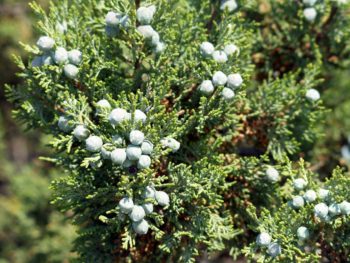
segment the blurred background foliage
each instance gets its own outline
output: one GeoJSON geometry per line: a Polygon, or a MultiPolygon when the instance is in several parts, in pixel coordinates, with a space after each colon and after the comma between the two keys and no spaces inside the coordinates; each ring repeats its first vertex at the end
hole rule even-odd
{"type": "MultiPolygon", "coordinates": [[[[37,132],[25,133],[22,128],[15,124],[11,118],[11,109],[5,98],[3,86],[5,83],[18,84],[19,79],[15,75],[17,69],[12,60],[12,55],[17,54],[25,57],[26,55],[21,48],[19,42],[32,43],[37,36],[33,29],[32,22],[34,18],[26,0],[0,0],[0,110],[0,225],[0,263],[45,262],[68,262],[68,259],[74,256],[70,251],[72,241],[76,232],[60,212],[54,210],[50,203],[50,195],[49,184],[52,179],[58,176],[60,172],[45,163],[39,161],[38,157],[45,154],[45,143],[50,139],[41,135],[37,132]]],[[[48,1],[37,1],[45,7],[48,1]]]]}

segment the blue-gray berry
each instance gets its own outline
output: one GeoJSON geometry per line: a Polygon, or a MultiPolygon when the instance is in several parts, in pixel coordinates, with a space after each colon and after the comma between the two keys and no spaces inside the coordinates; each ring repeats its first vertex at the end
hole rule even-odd
{"type": "Polygon", "coordinates": [[[315,191],[313,190],[307,190],[303,196],[306,202],[314,202],[316,200],[317,196],[315,191]]]}
{"type": "Polygon", "coordinates": [[[154,32],[151,38],[151,43],[153,46],[157,46],[160,41],[160,37],[158,32],[154,31],[154,32]]]}
{"type": "Polygon", "coordinates": [[[223,63],[227,62],[228,58],[225,52],[216,50],[216,52],[215,50],[212,54],[213,59],[217,62],[219,63],[223,63]]]}
{"type": "Polygon", "coordinates": [[[132,226],[134,231],[138,234],[141,235],[147,234],[149,227],[149,225],[147,221],[143,219],[144,220],[142,220],[138,222],[133,222],[132,226]]]}
{"type": "Polygon", "coordinates": [[[121,27],[126,28],[129,26],[130,22],[129,16],[127,15],[123,15],[120,19],[120,23],[121,27]]]}
{"type": "Polygon", "coordinates": [[[117,36],[118,35],[120,31],[119,27],[115,27],[109,26],[108,25],[105,27],[105,31],[107,36],[108,37],[112,38],[117,36]]]}
{"type": "Polygon", "coordinates": [[[152,213],[154,208],[152,203],[146,203],[142,205],[143,208],[146,214],[146,215],[152,213]]]}
{"type": "Polygon", "coordinates": [[[139,122],[140,121],[144,123],[145,121],[146,123],[147,118],[146,114],[143,111],[136,109],[134,113],[134,120],[135,122],[139,122]]]}
{"type": "Polygon", "coordinates": [[[307,96],[305,97],[311,101],[316,101],[320,99],[320,93],[315,89],[308,89],[305,96],[307,96]]]}
{"type": "Polygon", "coordinates": [[[329,205],[329,207],[328,211],[331,216],[341,215],[339,214],[341,214],[341,210],[339,204],[335,203],[333,203],[329,205]]]}
{"type": "Polygon", "coordinates": [[[146,140],[144,140],[141,145],[142,154],[149,155],[152,153],[154,145],[153,147],[153,145],[150,141],[146,140]]]}
{"type": "Polygon", "coordinates": [[[268,246],[270,244],[271,240],[271,236],[266,232],[263,232],[259,234],[256,239],[256,243],[260,246],[268,246]]]}
{"type": "Polygon", "coordinates": [[[102,158],[106,160],[111,159],[111,151],[107,150],[104,146],[101,148],[101,154],[102,158]]]}
{"type": "Polygon", "coordinates": [[[134,161],[139,160],[140,156],[141,158],[142,152],[142,151],[140,147],[135,145],[128,145],[126,149],[126,155],[129,160],[134,161]]]}
{"type": "Polygon", "coordinates": [[[151,186],[147,186],[145,189],[144,194],[143,192],[143,197],[146,198],[155,198],[155,193],[156,193],[155,189],[151,186]]]}
{"type": "Polygon", "coordinates": [[[179,150],[181,145],[178,141],[172,138],[163,138],[162,140],[161,138],[161,143],[163,147],[167,147],[173,150],[171,151],[174,152],[175,152],[179,150]]]}
{"type": "Polygon", "coordinates": [[[128,159],[126,159],[123,164],[122,163],[123,168],[129,168],[133,166],[134,164],[135,166],[135,162],[128,159]]]}
{"type": "Polygon", "coordinates": [[[300,240],[306,240],[308,239],[310,234],[309,235],[309,230],[304,226],[300,226],[297,230],[297,235],[300,240]]]}
{"type": "Polygon", "coordinates": [[[344,160],[348,163],[350,162],[350,150],[349,145],[343,145],[341,148],[341,155],[344,160]]]}
{"type": "Polygon", "coordinates": [[[68,54],[68,59],[71,64],[78,65],[81,63],[82,59],[82,55],[81,51],[80,51],[76,49],[69,51],[68,54]]]}
{"type": "Polygon", "coordinates": [[[268,168],[265,173],[266,173],[266,177],[268,181],[275,183],[275,182],[279,181],[279,173],[275,168],[270,166],[269,168],[268,166],[268,168]]]}
{"type": "Polygon", "coordinates": [[[303,197],[301,196],[295,196],[292,200],[292,206],[295,208],[299,208],[303,207],[305,202],[304,201],[303,197]]]}
{"type": "Polygon", "coordinates": [[[129,137],[129,141],[134,145],[141,145],[145,138],[144,133],[138,130],[134,130],[130,132],[129,137]]]}
{"type": "Polygon", "coordinates": [[[112,141],[114,145],[119,146],[123,146],[125,142],[124,138],[120,135],[117,134],[112,136],[112,141]]]}
{"type": "Polygon", "coordinates": [[[105,18],[105,23],[106,21],[107,26],[114,27],[118,27],[120,23],[120,19],[122,18],[122,15],[118,13],[111,11],[109,12],[108,12],[105,18]]]}
{"type": "Polygon", "coordinates": [[[328,215],[329,208],[328,207],[325,203],[318,203],[320,204],[315,205],[314,210],[315,216],[316,216],[322,219],[326,219],[328,215]]]}
{"type": "Polygon", "coordinates": [[[213,84],[211,80],[204,80],[200,85],[198,88],[200,92],[201,92],[206,95],[209,95],[213,93],[214,89],[214,88],[213,84]]]}
{"type": "Polygon", "coordinates": [[[155,47],[154,50],[155,53],[158,54],[162,53],[164,51],[166,46],[165,45],[163,42],[158,42],[155,47]]]}
{"type": "Polygon", "coordinates": [[[107,100],[103,99],[101,100],[99,100],[96,104],[96,112],[99,113],[103,112],[103,110],[109,110],[111,107],[110,103],[107,100]]]}
{"type": "Polygon", "coordinates": [[[155,194],[155,198],[159,205],[164,206],[168,206],[170,201],[169,197],[167,193],[163,191],[156,191],[155,194]]]}
{"type": "Polygon", "coordinates": [[[276,257],[281,254],[282,250],[280,245],[276,242],[274,242],[268,245],[267,253],[272,257],[276,257]]]}
{"type": "Polygon", "coordinates": [[[228,12],[232,12],[237,9],[238,6],[236,1],[234,0],[222,0],[221,2],[220,9],[223,10],[227,10],[228,12]]]}
{"type": "Polygon", "coordinates": [[[41,67],[43,65],[42,62],[42,57],[40,56],[35,56],[31,63],[32,68],[33,67],[41,67]]]}
{"type": "Polygon", "coordinates": [[[87,138],[85,142],[86,144],[86,148],[87,150],[92,152],[96,152],[100,151],[103,145],[103,142],[101,138],[97,136],[91,136],[87,138]]]}
{"type": "Polygon", "coordinates": [[[151,163],[151,158],[147,155],[141,155],[139,159],[138,160],[137,167],[140,169],[145,169],[150,167],[151,163]]]}
{"type": "Polygon", "coordinates": [[[300,190],[304,189],[307,184],[307,182],[302,178],[298,178],[293,181],[293,185],[296,190],[300,190]]]}
{"type": "Polygon", "coordinates": [[[123,137],[121,135],[117,134],[112,136],[112,140],[113,144],[117,146],[121,146],[124,145],[125,141],[123,137]]]}
{"type": "Polygon", "coordinates": [[[312,7],[307,7],[309,8],[305,8],[303,12],[304,16],[307,21],[312,22],[316,19],[317,13],[316,9],[312,7]]]}
{"type": "Polygon", "coordinates": [[[126,110],[119,108],[115,108],[117,109],[113,109],[111,113],[109,115],[109,120],[112,125],[116,125],[123,121],[128,119],[128,114],[126,110]]]}
{"type": "Polygon", "coordinates": [[[208,57],[212,55],[215,50],[215,49],[212,43],[205,41],[207,42],[202,42],[200,46],[200,52],[203,56],[208,57]]]}
{"type": "Polygon", "coordinates": [[[243,84],[243,80],[240,74],[236,73],[234,74],[232,74],[228,75],[227,80],[227,86],[230,88],[234,89],[238,88],[243,84]]]}
{"type": "Polygon", "coordinates": [[[221,94],[224,99],[228,101],[232,100],[235,96],[235,95],[234,91],[229,88],[225,88],[227,87],[223,88],[222,92],[221,94]]]}
{"type": "Polygon", "coordinates": [[[71,79],[75,79],[77,76],[79,72],[79,70],[76,66],[71,64],[68,64],[64,66],[64,73],[67,78],[71,79]]]}
{"type": "Polygon", "coordinates": [[[151,39],[156,32],[152,27],[153,26],[147,25],[137,26],[137,31],[146,39],[151,39]]]}
{"type": "Polygon", "coordinates": [[[34,57],[34,58],[31,63],[31,66],[34,67],[39,67],[48,65],[52,65],[53,63],[52,57],[50,55],[46,54],[45,54],[41,56],[38,56],[34,57]]]}
{"type": "Polygon", "coordinates": [[[45,54],[41,56],[42,64],[44,66],[49,65],[53,65],[53,60],[51,54],[45,54]]]}
{"type": "Polygon", "coordinates": [[[119,207],[121,212],[126,214],[130,213],[133,209],[134,208],[134,204],[132,199],[133,198],[126,197],[122,198],[119,202],[119,206],[118,204],[119,207]]]}
{"type": "Polygon", "coordinates": [[[56,64],[61,65],[66,64],[68,61],[68,53],[65,48],[61,47],[58,47],[55,51],[54,56],[54,60],[56,64]]]}
{"type": "Polygon", "coordinates": [[[73,128],[73,126],[69,123],[70,119],[64,116],[60,116],[58,121],[58,125],[59,129],[65,132],[70,132],[73,128]]]}
{"type": "Polygon", "coordinates": [[[81,140],[85,140],[90,134],[89,130],[87,129],[85,125],[80,125],[76,126],[76,127],[73,132],[74,137],[81,141],[81,140]]]}
{"type": "Polygon", "coordinates": [[[54,47],[55,43],[55,42],[51,37],[45,36],[43,36],[39,38],[36,44],[42,51],[49,51],[54,47]]]}
{"type": "Polygon", "coordinates": [[[224,51],[228,57],[229,56],[230,56],[236,53],[237,54],[239,54],[239,48],[234,44],[229,44],[224,47],[224,51]]]}
{"type": "Polygon", "coordinates": [[[342,214],[345,215],[350,215],[350,203],[346,201],[344,201],[340,203],[339,206],[340,209],[342,214]]]}
{"type": "Polygon", "coordinates": [[[57,31],[61,34],[63,34],[67,33],[68,29],[68,25],[66,21],[62,21],[64,22],[57,22],[56,27],[55,25],[56,31],[57,31]]]}
{"type": "Polygon", "coordinates": [[[219,71],[215,72],[212,78],[212,83],[213,81],[214,86],[221,86],[225,85],[227,81],[227,77],[223,72],[219,71]]]}
{"type": "Polygon", "coordinates": [[[121,148],[114,149],[111,153],[110,157],[112,162],[119,165],[122,165],[125,161],[127,157],[126,154],[126,150],[121,148]]]}
{"type": "Polygon", "coordinates": [[[329,196],[329,190],[321,188],[318,190],[318,197],[322,200],[327,200],[329,196]]]}
{"type": "Polygon", "coordinates": [[[134,205],[129,215],[129,217],[133,222],[137,222],[142,220],[145,216],[145,211],[142,206],[136,205],[134,205]]]}
{"type": "Polygon", "coordinates": [[[307,5],[312,6],[318,1],[316,0],[303,0],[303,4],[307,5]]]}
{"type": "Polygon", "coordinates": [[[139,7],[136,12],[136,17],[138,21],[142,24],[150,24],[150,23],[152,20],[154,15],[155,9],[154,7],[139,7]]]}

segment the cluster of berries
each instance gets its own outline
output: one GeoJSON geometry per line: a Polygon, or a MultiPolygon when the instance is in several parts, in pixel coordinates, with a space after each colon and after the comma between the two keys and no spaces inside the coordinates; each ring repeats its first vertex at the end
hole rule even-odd
{"type": "Polygon", "coordinates": [[[69,51],[62,47],[58,47],[53,51],[55,44],[55,40],[47,36],[43,36],[39,38],[36,44],[43,53],[39,56],[36,56],[32,62],[32,67],[39,67],[47,65],[53,65],[54,63],[61,66],[63,65],[64,67],[63,69],[65,76],[71,79],[75,79],[78,75],[79,71],[78,67],[82,60],[82,53],[76,49],[69,51]]]}
{"type": "Polygon", "coordinates": [[[105,30],[108,37],[116,37],[119,33],[121,28],[126,29],[129,25],[129,19],[128,15],[122,14],[115,12],[111,11],[109,12],[108,12],[105,18],[106,26],[105,30]]]}
{"type": "Polygon", "coordinates": [[[120,200],[119,205],[120,212],[123,214],[127,214],[132,222],[132,227],[135,233],[142,235],[147,234],[149,228],[149,224],[145,217],[153,212],[154,208],[153,202],[159,205],[164,207],[169,205],[170,200],[168,194],[163,191],[156,191],[153,186],[147,186],[144,192],[143,197],[143,204],[141,205],[135,204],[132,198],[128,197],[125,197],[120,200]]]}
{"type": "MultiPolygon", "coordinates": [[[[160,37],[157,31],[154,30],[150,24],[156,11],[155,5],[148,6],[143,6],[138,8],[136,12],[136,16],[137,20],[141,25],[137,26],[137,31],[147,40],[154,49],[155,53],[161,53],[165,48],[165,44],[160,41],[160,37]]],[[[128,15],[118,13],[118,12],[111,11],[107,13],[105,18],[106,26],[106,34],[110,37],[114,37],[118,35],[121,29],[128,29],[130,22],[130,20],[128,15]]]]}
{"type": "MultiPolygon", "coordinates": [[[[316,204],[314,207],[314,212],[316,217],[324,221],[330,221],[331,218],[342,214],[345,215],[350,215],[350,202],[344,201],[339,204],[330,201],[329,194],[329,190],[323,189],[322,188],[318,190],[318,196],[323,202],[316,204]],[[324,202],[328,202],[328,205],[324,202]]],[[[272,238],[270,234],[266,232],[261,232],[256,239],[256,243],[261,247],[267,247],[267,252],[270,256],[275,257],[282,253],[281,246],[276,242],[271,242],[272,238]]],[[[304,206],[305,201],[310,203],[316,201],[317,195],[314,190],[307,190],[303,196],[297,196],[293,198],[292,205],[295,209],[304,206]]],[[[296,232],[298,239],[302,241],[307,240],[310,236],[310,232],[308,228],[304,226],[300,226],[296,232]]],[[[307,186],[307,182],[302,178],[297,178],[299,179],[294,180],[293,185],[295,189],[301,191],[307,186]]],[[[267,177],[272,176],[274,182],[276,180],[276,170],[273,168],[268,168],[266,173],[267,177]]]]}
{"type": "MultiPolygon", "coordinates": [[[[109,113],[109,120],[112,125],[115,126],[126,120],[131,120],[132,114],[127,112],[126,110],[120,108],[116,108],[109,113]]],[[[170,148],[174,152],[178,151],[181,145],[178,141],[172,138],[168,137],[160,140],[163,147],[170,148]]],[[[99,112],[104,111],[110,112],[111,107],[110,103],[104,99],[97,102],[96,107],[97,105],[97,113],[101,113],[99,112]]],[[[134,122],[140,122],[145,123],[147,119],[146,114],[142,111],[137,109],[134,112],[133,118],[134,122]]],[[[142,153],[150,155],[153,149],[153,144],[147,140],[143,140],[141,144],[142,153]]],[[[132,135],[134,137],[130,139],[129,135],[130,142],[137,140],[141,140],[142,136],[141,134],[135,131],[132,135]],[[138,139],[134,138],[138,136],[138,139]]],[[[113,140],[113,141],[121,144],[122,139],[116,135],[113,140]]]]}
{"type": "MultiPolygon", "coordinates": [[[[314,206],[314,213],[316,217],[323,221],[330,221],[332,217],[343,214],[344,215],[350,215],[350,202],[344,201],[338,204],[331,201],[331,198],[329,198],[329,190],[320,188],[318,191],[318,194],[313,190],[310,189],[304,192],[303,196],[298,195],[293,198],[291,203],[293,207],[297,209],[303,207],[305,204],[305,202],[310,203],[315,202],[318,197],[322,201],[314,206]]],[[[302,178],[298,178],[293,181],[293,186],[297,191],[301,191],[307,186],[307,182],[302,178]]]]}
{"type": "Polygon", "coordinates": [[[207,41],[206,42],[202,42],[200,46],[200,52],[203,57],[207,58],[212,57],[216,62],[220,63],[224,63],[228,61],[228,57],[235,54],[239,55],[239,48],[234,44],[229,44],[225,46],[223,50],[215,50],[215,48],[213,44],[207,41]]]}
{"type": "Polygon", "coordinates": [[[223,89],[221,93],[222,97],[226,100],[231,100],[233,99],[235,95],[234,90],[238,88],[243,84],[243,80],[240,74],[237,73],[228,75],[227,77],[222,71],[218,71],[213,74],[212,80],[205,80],[200,84],[198,88],[200,92],[206,95],[211,95],[214,91],[214,87],[219,86],[223,86],[227,85],[223,89]]]}
{"type": "Polygon", "coordinates": [[[270,234],[266,232],[261,232],[257,237],[256,241],[257,245],[263,248],[267,248],[267,253],[272,257],[276,257],[281,254],[282,250],[282,249],[278,242],[271,242],[272,240],[272,238],[270,234]]]}
{"type": "MultiPolygon", "coordinates": [[[[328,196],[323,200],[323,202],[317,204],[314,208],[314,212],[315,216],[323,221],[327,222],[333,219],[334,217],[342,215],[350,215],[350,203],[346,201],[345,200],[340,203],[337,203],[331,200],[328,196]]],[[[322,189],[325,191],[329,192],[328,190],[322,189]]]]}
{"type": "MultiPolygon", "coordinates": [[[[80,141],[85,141],[87,151],[92,152],[100,152],[102,158],[106,160],[111,160],[114,164],[122,166],[124,168],[136,167],[139,169],[145,169],[150,167],[151,163],[150,155],[152,154],[154,146],[153,146],[152,142],[146,139],[144,133],[138,130],[132,130],[126,137],[126,138],[118,134],[112,136],[110,142],[104,143],[101,137],[95,135],[91,135],[89,129],[83,124],[74,125],[70,119],[65,116],[61,116],[58,121],[58,127],[65,132],[71,132],[76,139],[80,141]]],[[[147,115],[142,111],[138,109],[132,114],[121,108],[116,108],[112,110],[109,102],[103,99],[96,103],[97,115],[103,112],[107,113],[110,124],[114,127],[125,121],[131,121],[145,123],[147,119],[147,115]]],[[[172,138],[163,138],[161,141],[162,146],[170,148],[175,153],[180,147],[180,143],[172,138]]]]}
{"type": "MultiPolygon", "coordinates": [[[[298,195],[294,196],[291,202],[292,207],[296,209],[298,209],[304,206],[305,205],[305,201],[309,203],[313,202],[317,199],[317,195],[315,191],[310,189],[305,192],[303,196],[302,195],[298,195]]],[[[295,190],[300,192],[301,191],[307,186],[307,181],[302,178],[298,178],[293,181],[293,186],[295,190]]]]}
{"type": "MultiPolygon", "coordinates": [[[[317,200],[317,195],[315,191],[311,189],[307,190],[306,190],[303,195],[297,195],[292,199],[291,204],[293,208],[298,209],[304,206],[305,204],[305,202],[310,203],[311,203],[317,200]]],[[[303,191],[304,189],[307,185],[308,184],[307,181],[302,178],[298,178],[293,181],[293,186],[296,191],[303,191]]],[[[322,190],[321,192],[321,196],[323,194],[322,190]]]]}
{"type": "Polygon", "coordinates": [[[122,136],[118,135],[114,135],[112,138],[113,144],[108,144],[103,146],[101,150],[101,154],[104,159],[109,159],[115,164],[120,165],[125,168],[128,168],[136,165],[138,169],[143,169],[148,168],[151,164],[151,160],[150,156],[153,150],[153,144],[149,140],[145,140],[145,136],[140,130],[134,130],[129,133],[128,139],[129,143],[125,148],[125,140],[122,136]],[[116,146],[119,148],[114,149],[113,149],[116,146]],[[109,151],[109,148],[114,150],[109,151]]]}
{"type": "MultiPolygon", "coordinates": [[[[315,216],[325,221],[329,221],[332,217],[337,216],[341,214],[345,215],[349,215],[350,213],[350,203],[346,201],[341,202],[340,204],[332,203],[328,206],[324,203],[320,203],[316,205],[315,204],[314,210],[315,216]]],[[[297,229],[297,234],[298,238],[302,241],[307,240],[310,236],[310,232],[307,227],[303,226],[301,226],[297,229]]],[[[324,189],[320,189],[321,192],[323,192],[323,197],[327,200],[328,195],[329,191],[324,189]]]]}
{"type": "MultiPolygon", "coordinates": [[[[148,168],[151,164],[151,160],[150,155],[153,150],[153,144],[149,141],[145,139],[144,133],[138,130],[133,130],[128,134],[127,139],[120,135],[116,134],[111,139],[112,143],[103,143],[103,140],[98,136],[89,134],[91,133],[85,125],[80,124],[74,127],[69,123],[69,119],[64,116],[61,116],[58,121],[58,125],[60,129],[66,132],[73,130],[73,136],[80,141],[85,140],[86,150],[92,152],[100,152],[103,159],[110,159],[115,164],[120,165],[125,168],[128,168],[135,165],[139,169],[143,169],[148,168]],[[129,141],[129,145],[125,145],[127,140],[129,141]]],[[[126,120],[131,120],[132,114],[121,108],[116,108],[111,111],[109,115],[109,121],[113,126],[117,125],[126,120]]],[[[140,110],[136,110],[133,115],[134,122],[145,122],[147,118],[146,114],[140,110]]],[[[112,108],[107,100],[102,100],[97,103],[97,110],[98,112],[103,108],[112,108]]]]}
{"type": "Polygon", "coordinates": [[[160,41],[160,37],[158,32],[155,30],[153,28],[150,24],[156,11],[156,7],[153,5],[149,5],[151,6],[143,6],[138,8],[136,12],[136,17],[138,21],[141,25],[137,27],[137,31],[147,40],[154,49],[155,54],[156,53],[160,53],[165,49],[165,45],[164,43],[160,41]]]}

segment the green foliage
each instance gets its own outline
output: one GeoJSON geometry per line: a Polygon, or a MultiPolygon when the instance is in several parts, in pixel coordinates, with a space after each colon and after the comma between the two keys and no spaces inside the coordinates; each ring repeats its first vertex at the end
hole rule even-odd
{"type": "MultiPolygon", "coordinates": [[[[25,85],[6,87],[9,100],[15,105],[14,116],[28,128],[40,128],[53,137],[50,143],[54,154],[43,159],[54,163],[67,173],[53,182],[54,203],[62,212],[71,211],[73,222],[79,229],[74,248],[79,255],[78,262],[193,262],[205,253],[227,252],[233,257],[245,256],[251,260],[285,262],[317,262],[321,256],[333,260],[347,260],[347,216],[343,215],[333,221],[323,222],[314,217],[314,203],[308,203],[296,211],[290,204],[290,199],[307,189],[298,192],[292,188],[293,180],[302,177],[308,182],[307,188],[315,191],[320,187],[327,187],[331,192],[330,200],[338,202],[350,199],[345,189],[349,178],[337,169],[325,184],[302,162],[293,163],[301,154],[310,160],[313,155],[312,150],[322,133],[320,128],[327,111],[318,97],[306,95],[312,89],[322,87],[326,69],[346,65],[346,44],[348,40],[348,19],[335,1],[319,1],[315,6],[319,15],[314,22],[306,21],[303,15],[304,5],[299,1],[241,1],[236,12],[221,10],[219,1],[182,0],[178,1],[126,1],[66,0],[58,2],[53,0],[48,15],[36,3],[30,5],[39,17],[38,29],[41,35],[53,38],[55,42],[54,48],[79,49],[83,55],[76,78],[69,77],[65,65],[53,64],[36,66],[16,58],[25,85]],[[128,147],[129,135],[132,130],[140,130],[154,147],[151,157],[151,166],[144,169],[134,163],[128,166],[117,165],[114,157],[108,157],[109,151],[128,147]],[[165,49],[159,52],[142,36],[136,14],[139,5],[155,4],[156,10],[151,26],[158,32],[165,49]],[[224,96],[224,85],[218,85],[208,97],[199,91],[202,80],[210,80],[218,70],[228,74],[239,73],[244,83],[234,90],[235,96],[230,99],[224,96]],[[125,197],[132,199],[134,204],[154,204],[154,210],[145,217],[149,227],[143,235],[135,233],[135,227],[119,203],[125,197]],[[218,50],[233,42],[240,50],[229,57],[226,63],[220,63],[211,58],[204,58],[200,51],[200,44],[210,40],[218,50]],[[267,249],[259,249],[255,239],[258,231],[268,231],[281,247],[281,251],[275,259],[267,249]],[[307,249],[302,247],[295,234],[297,227],[306,223],[314,235],[309,239],[307,249]],[[158,198],[144,198],[145,187],[164,192],[170,197],[170,204],[162,207],[158,198]],[[93,145],[97,150],[91,150],[88,140],[77,139],[74,128],[82,124],[96,140],[93,145]],[[121,23],[115,28],[106,27],[105,16],[110,11],[120,12],[121,23]],[[266,169],[272,165],[279,171],[279,179],[273,182],[266,177],[266,169]],[[147,115],[146,121],[137,121],[135,110],[140,110],[147,115]],[[119,112],[115,117],[112,109],[123,108],[129,115],[119,112]],[[111,107],[100,108],[101,99],[107,100],[111,107]],[[338,58],[339,63],[329,63],[331,53],[338,58]],[[67,25],[67,30],[57,30],[58,23],[67,25]],[[175,140],[175,146],[166,143],[171,139],[175,140]],[[113,122],[114,117],[123,119],[113,122]],[[257,14],[258,7],[263,14],[257,14]]],[[[37,46],[22,44],[33,60],[44,54],[37,46]]]]}
{"type": "Polygon", "coordinates": [[[309,101],[305,96],[307,90],[315,87],[321,82],[318,78],[319,73],[317,67],[313,65],[309,65],[305,70],[303,79],[297,81],[299,72],[292,74],[288,74],[282,78],[278,78],[272,81],[266,82],[258,87],[251,90],[251,96],[247,103],[250,109],[246,117],[247,127],[244,129],[253,128],[252,137],[258,141],[249,142],[257,148],[262,148],[263,152],[271,153],[275,160],[281,160],[285,153],[292,155],[302,150],[305,152],[320,134],[318,128],[318,124],[324,119],[324,107],[318,102],[309,101]]]}

